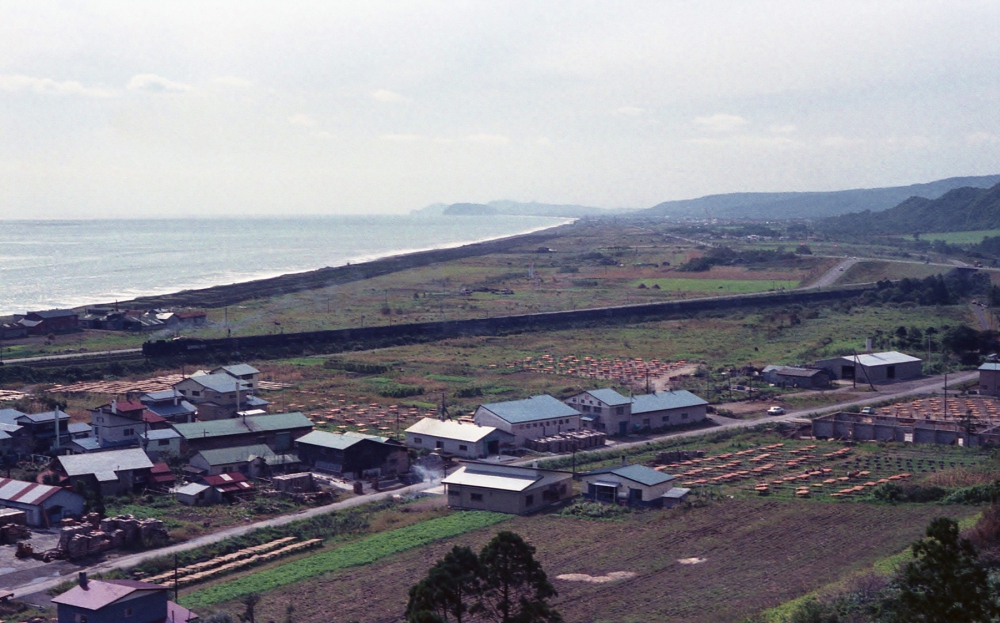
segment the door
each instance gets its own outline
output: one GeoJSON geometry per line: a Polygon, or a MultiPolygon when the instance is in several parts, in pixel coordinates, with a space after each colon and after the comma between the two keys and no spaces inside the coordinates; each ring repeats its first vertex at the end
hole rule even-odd
{"type": "Polygon", "coordinates": [[[619,422],[619,435],[626,435],[627,433],[627,422],[622,421],[624,422],[619,422]]]}
{"type": "Polygon", "coordinates": [[[642,501],[642,489],[629,488],[629,500],[630,504],[640,504],[642,501]]]}

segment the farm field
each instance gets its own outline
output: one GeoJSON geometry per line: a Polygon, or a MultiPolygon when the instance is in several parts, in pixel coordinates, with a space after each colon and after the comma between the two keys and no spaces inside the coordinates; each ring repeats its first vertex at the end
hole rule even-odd
{"type": "Polygon", "coordinates": [[[631,283],[635,288],[644,285],[648,288],[653,288],[657,285],[660,290],[668,292],[693,292],[716,293],[720,291],[727,293],[746,293],[796,288],[801,283],[797,280],[779,279],[768,279],[765,273],[761,273],[759,278],[734,279],[658,278],[638,280],[631,283]]]}
{"type": "MultiPolygon", "coordinates": [[[[940,240],[950,244],[977,244],[987,237],[991,237],[1000,236],[1000,230],[983,230],[956,232],[932,233],[922,234],[918,239],[931,241],[940,240]]],[[[914,236],[909,239],[916,239],[914,236]]]]}
{"type": "Polygon", "coordinates": [[[919,278],[920,279],[948,271],[946,267],[928,265],[912,262],[897,262],[863,261],[857,263],[845,272],[838,283],[843,284],[868,283],[885,279],[919,278]]]}
{"type": "MultiPolygon", "coordinates": [[[[390,556],[369,565],[324,574],[264,593],[257,614],[261,620],[279,620],[289,603],[295,604],[296,621],[328,623],[333,612],[343,621],[397,622],[405,606],[407,589],[422,577],[430,565],[456,544],[478,549],[499,529],[516,531],[537,547],[537,557],[560,593],[552,602],[568,622],[735,621],[818,588],[902,550],[921,535],[928,521],[943,514],[962,519],[976,512],[974,508],[909,505],[839,504],[793,500],[733,499],[694,508],[629,514],[622,521],[601,521],[546,515],[511,519],[503,524],[390,556]],[[624,570],[637,575],[621,582],[593,583],[555,579],[562,574],[602,575],[624,570]],[[698,559],[697,564],[681,564],[684,559],[698,559]]],[[[219,608],[238,611],[238,603],[222,603],[219,608]]]]}

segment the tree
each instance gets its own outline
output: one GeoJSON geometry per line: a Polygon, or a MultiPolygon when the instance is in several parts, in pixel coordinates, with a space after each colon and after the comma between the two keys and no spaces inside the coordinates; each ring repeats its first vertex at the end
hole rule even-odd
{"type": "Polygon", "coordinates": [[[463,619],[476,605],[481,586],[479,559],[470,548],[456,546],[430,569],[426,577],[410,589],[409,598],[405,615],[409,623],[425,623],[448,622],[452,616],[457,623],[462,623],[463,619]]]}
{"type": "Polygon", "coordinates": [[[255,609],[261,600],[260,593],[252,592],[242,596],[238,601],[244,606],[245,610],[243,614],[239,616],[241,622],[246,623],[256,623],[255,618],[255,609]]]}
{"type": "Polygon", "coordinates": [[[912,549],[915,560],[904,567],[900,581],[900,610],[896,619],[908,622],[943,623],[959,622],[970,623],[991,621],[1000,611],[992,596],[987,571],[980,561],[974,548],[968,539],[960,539],[957,523],[947,518],[939,518],[932,521],[926,531],[927,537],[913,544],[912,549]]]}
{"type": "Polygon", "coordinates": [[[481,598],[477,610],[483,612],[488,619],[501,623],[554,623],[562,621],[561,616],[549,606],[546,600],[557,595],[541,566],[534,558],[535,548],[527,543],[517,534],[507,531],[499,533],[484,547],[479,556],[482,584],[481,598]]]}

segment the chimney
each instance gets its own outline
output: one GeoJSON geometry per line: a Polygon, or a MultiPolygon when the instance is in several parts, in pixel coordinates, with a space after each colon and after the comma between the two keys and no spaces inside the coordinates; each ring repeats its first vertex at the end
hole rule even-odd
{"type": "Polygon", "coordinates": [[[78,575],[78,582],[80,587],[84,589],[88,589],[88,579],[86,571],[81,571],[78,575]]]}
{"type": "Polygon", "coordinates": [[[58,451],[60,448],[60,438],[59,417],[60,413],[58,405],[56,405],[54,411],[55,438],[54,447],[58,451]]]}
{"type": "Polygon", "coordinates": [[[111,412],[112,414],[116,414],[118,413],[117,408],[117,402],[116,398],[113,398],[111,402],[111,412]]]}
{"type": "Polygon", "coordinates": [[[866,352],[870,354],[871,353],[873,348],[872,343],[872,339],[873,338],[870,337],[866,338],[866,342],[865,349],[866,347],[866,352]]]}
{"type": "Polygon", "coordinates": [[[624,456],[623,454],[621,457],[621,466],[623,467],[627,465],[626,458],[625,454],[624,456]]]}

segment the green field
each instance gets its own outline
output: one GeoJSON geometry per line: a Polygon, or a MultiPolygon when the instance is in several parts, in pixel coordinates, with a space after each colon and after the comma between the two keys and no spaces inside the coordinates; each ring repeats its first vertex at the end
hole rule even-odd
{"type": "Polygon", "coordinates": [[[800,282],[796,280],[763,280],[707,279],[675,278],[654,278],[637,280],[631,283],[631,287],[637,287],[644,283],[648,289],[657,284],[662,291],[671,292],[704,292],[747,293],[796,288],[800,282]]]}
{"type": "Polygon", "coordinates": [[[923,264],[912,262],[860,261],[843,274],[837,283],[843,285],[875,282],[884,279],[890,279],[915,278],[920,279],[941,273],[949,272],[950,268],[936,265],[923,264]]]}
{"type": "MultiPolygon", "coordinates": [[[[940,240],[950,244],[977,244],[987,237],[991,237],[1000,236],[1000,229],[984,230],[957,232],[934,233],[920,234],[919,239],[930,241],[940,240]]],[[[916,239],[912,236],[911,239],[916,239]]]]}

